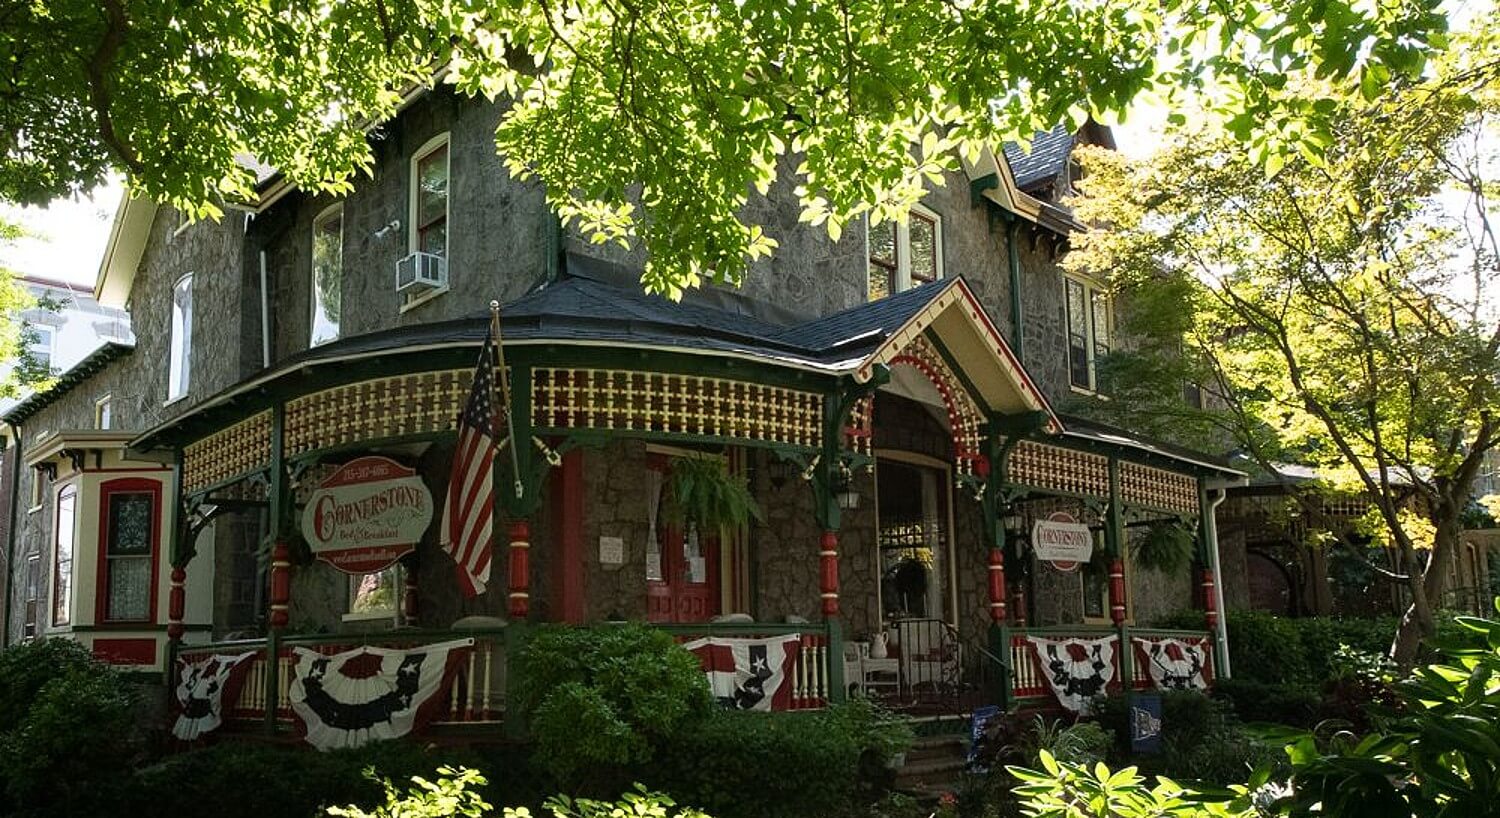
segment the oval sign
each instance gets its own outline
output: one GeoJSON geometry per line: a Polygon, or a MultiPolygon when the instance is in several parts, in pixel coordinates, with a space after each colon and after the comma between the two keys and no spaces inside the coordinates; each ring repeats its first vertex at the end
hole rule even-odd
{"type": "Polygon", "coordinates": [[[314,556],[347,573],[360,574],[382,570],[413,550],[433,519],[433,504],[430,492],[415,471],[385,457],[371,456],[357,459],[344,465],[321,483],[305,507],[302,519],[302,532],[314,556]]]}
{"type": "Polygon", "coordinates": [[[1054,512],[1044,519],[1037,520],[1034,524],[1032,534],[1032,545],[1038,559],[1048,562],[1058,570],[1066,572],[1074,571],[1092,558],[1094,544],[1092,532],[1087,525],[1080,523],[1071,514],[1064,512],[1054,512]]]}

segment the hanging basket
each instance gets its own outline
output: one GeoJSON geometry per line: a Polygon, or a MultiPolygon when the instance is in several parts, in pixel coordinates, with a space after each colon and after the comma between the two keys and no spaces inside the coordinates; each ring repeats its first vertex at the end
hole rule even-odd
{"type": "Polygon", "coordinates": [[[742,526],[752,520],[763,521],[762,509],[754,499],[745,476],[731,474],[724,459],[708,456],[682,456],[671,459],[664,515],[672,523],[696,526],[699,531],[715,532],[721,528],[742,526]]]}
{"type": "Polygon", "coordinates": [[[1196,544],[1193,532],[1188,526],[1176,521],[1160,521],[1151,524],[1144,535],[1132,545],[1131,552],[1132,561],[1136,566],[1159,573],[1175,573],[1183,571],[1190,567],[1195,554],[1196,544]]]}

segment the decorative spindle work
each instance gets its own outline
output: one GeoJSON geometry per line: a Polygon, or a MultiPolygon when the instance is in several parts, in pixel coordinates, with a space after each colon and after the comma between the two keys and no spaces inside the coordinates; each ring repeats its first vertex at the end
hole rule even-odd
{"type": "Polygon", "coordinates": [[[873,395],[867,395],[856,401],[851,409],[848,422],[844,429],[845,437],[844,446],[854,453],[868,457],[873,457],[873,445],[874,399],[873,395]]]}
{"type": "Polygon", "coordinates": [[[184,493],[191,494],[269,467],[271,455],[271,433],[272,411],[266,410],[215,433],[206,436],[184,448],[182,458],[182,485],[184,493]]]}
{"type": "Polygon", "coordinates": [[[904,364],[916,368],[932,383],[942,397],[948,416],[948,424],[953,441],[955,467],[960,474],[975,474],[975,465],[982,457],[985,426],[984,414],[943,357],[924,336],[916,336],[889,362],[893,367],[904,364]]]}
{"type": "Polygon", "coordinates": [[[467,396],[472,376],[470,369],[454,369],[407,374],[373,379],[322,390],[287,402],[284,450],[288,458],[309,452],[370,441],[453,430],[463,402],[467,396]]]}
{"type": "Polygon", "coordinates": [[[1191,476],[1131,462],[1120,462],[1120,492],[1122,501],[1126,504],[1186,514],[1196,514],[1198,510],[1198,498],[1197,483],[1191,476]]]}
{"type": "Polygon", "coordinates": [[[1009,478],[1012,483],[1040,489],[1064,492],[1073,495],[1106,498],[1109,492],[1108,457],[1061,447],[1027,441],[1017,444],[1009,459],[1009,478]]]}
{"type": "Polygon", "coordinates": [[[820,445],[824,397],[818,393],[731,379],[633,370],[570,368],[538,368],[533,370],[532,423],[538,430],[571,430],[582,429],[618,432],[625,435],[647,433],[685,435],[714,440],[773,443],[811,449],[820,445]]]}

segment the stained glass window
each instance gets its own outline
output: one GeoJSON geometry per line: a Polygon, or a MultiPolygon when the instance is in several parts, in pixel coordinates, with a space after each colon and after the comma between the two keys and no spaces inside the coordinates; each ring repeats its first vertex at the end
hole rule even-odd
{"type": "Polygon", "coordinates": [[[150,619],[150,587],[154,540],[155,499],[152,493],[118,492],[108,495],[108,526],[106,542],[107,584],[105,619],[109,621],[137,621],[150,619]]]}

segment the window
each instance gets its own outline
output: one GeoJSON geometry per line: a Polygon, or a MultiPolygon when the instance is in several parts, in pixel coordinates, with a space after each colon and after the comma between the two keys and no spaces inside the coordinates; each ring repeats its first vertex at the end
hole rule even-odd
{"type": "Polygon", "coordinates": [[[97,602],[100,622],[150,622],[153,618],[155,547],[158,537],[158,510],[161,484],[148,480],[125,478],[104,483],[101,487],[101,516],[104,527],[101,542],[100,569],[100,585],[97,602]]]}
{"type": "Polygon", "coordinates": [[[48,472],[39,467],[32,470],[32,478],[30,488],[30,500],[29,511],[37,511],[42,507],[45,496],[46,487],[50,481],[48,472]]]}
{"type": "Polygon", "coordinates": [[[43,371],[51,371],[53,362],[56,330],[53,326],[27,323],[27,327],[34,337],[27,347],[29,355],[39,369],[43,371]]]}
{"type": "Polygon", "coordinates": [[[94,427],[98,430],[108,430],[111,428],[112,416],[112,395],[106,395],[95,402],[94,415],[94,427]]]}
{"type": "Polygon", "coordinates": [[[1088,391],[1099,391],[1096,361],[1110,353],[1111,311],[1108,295],[1097,287],[1072,278],[1065,278],[1070,380],[1073,387],[1088,391]]]}
{"type": "Polygon", "coordinates": [[[33,552],[26,557],[23,638],[28,640],[37,636],[41,602],[41,561],[39,553],[33,552]]]}
{"type": "Polygon", "coordinates": [[[190,379],[192,344],[192,273],[182,277],[173,288],[171,311],[169,362],[168,402],[179,399],[187,395],[190,379]]]}
{"type": "Polygon", "coordinates": [[[448,136],[444,134],[431,141],[415,154],[412,163],[411,226],[411,250],[446,257],[448,248],[449,164],[448,136]]]}
{"type": "Polygon", "coordinates": [[[887,221],[869,227],[868,293],[871,301],[942,278],[941,220],[934,212],[914,205],[905,223],[887,221]]]}
{"type": "Polygon", "coordinates": [[[56,523],[54,530],[54,568],[51,624],[56,627],[70,624],[75,536],[76,485],[65,485],[58,493],[56,523]]]}
{"type": "Polygon", "coordinates": [[[323,211],[314,222],[312,239],[311,322],[310,345],[314,346],[338,338],[340,331],[341,286],[342,264],[342,232],[343,210],[340,204],[323,211]]]}
{"type": "Polygon", "coordinates": [[[401,593],[401,572],[399,563],[378,572],[349,576],[349,602],[347,618],[393,618],[396,614],[401,593]]]}

